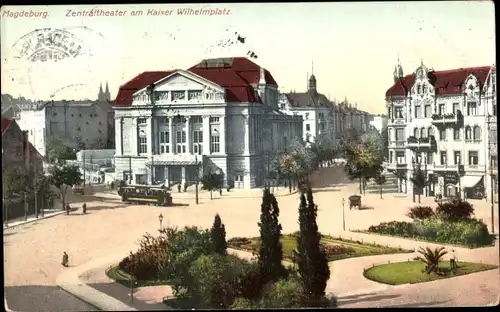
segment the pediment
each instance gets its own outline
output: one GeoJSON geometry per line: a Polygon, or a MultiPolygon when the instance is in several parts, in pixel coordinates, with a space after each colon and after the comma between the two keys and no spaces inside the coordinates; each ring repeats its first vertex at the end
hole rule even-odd
{"type": "MultiPolygon", "coordinates": [[[[225,89],[219,85],[209,80],[188,71],[179,70],[174,72],[168,76],[160,80],[153,83],[155,91],[165,91],[188,90],[195,90],[204,91],[206,90],[224,93],[225,89]]],[[[147,90],[147,87],[136,91],[134,95],[139,95],[147,90]]]]}

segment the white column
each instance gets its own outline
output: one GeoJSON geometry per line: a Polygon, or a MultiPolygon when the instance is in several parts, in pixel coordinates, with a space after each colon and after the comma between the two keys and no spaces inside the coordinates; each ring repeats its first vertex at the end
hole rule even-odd
{"type": "Polygon", "coordinates": [[[250,150],[249,149],[249,142],[250,138],[249,125],[249,120],[250,116],[244,116],[244,127],[245,131],[244,138],[244,154],[249,154],[250,150]]]}
{"type": "Polygon", "coordinates": [[[210,154],[210,134],[211,128],[210,130],[209,116],[202,116],[202,120],[203,140],[203,154],[210,154]]]}
{"type": "Polygon", "coordinates": [[[226,118],[225,116],[221,116],[220,119],[220,152],[224,154],[228,154],[226,152],[226,128],[225,124],[226,122],[226,118]]]}
{"type": "Polygon", "coordinates": [[[169,170],[168,166],[165,166],[164,176],[165,178],[165,186],[168,187],[169,187],[169,170]]]}
{"type": "Polygon", "coordinates": [[[147,148],[147,153],[148,155],[152,155],[153,153],[153,144],[154,144],[152,135],[153,131],[153,117],[149,117],[146,121],[146,128],[147,148]]]}
{"type": "Polygon", "coordinates": [[[122,119],[120,116],[119,118],[115,118],[115,154],[118,155],[123,155],[122,144],[124,143],[122,142],[123,134],[122,136],[123,130],[123,126],[122,119]]]}
{"type": "Polygon", "coordinates": [[[183,188],[184,186],[185,181],[186,183],[186,168],[187,167],[183,166],[181,168],[181,185],[182,183],[181,187],[183,188]]]}
{"type": "Polygon", "coordinates": [[[169,149],[170,153],[174,154],[175,153],[174,146],[174,134],[173,119],[172,117],[168,117],[168,121],[169,137],[169,149]]]}
{"type": "Polygon", "coordinates": [[[132,120],[132,126],[131,149],[131,155],[138,155],[138,146],[139,148],[138,134],[137,117],[133,117],[132,120]]]}
{"type": "Polygon", "coordinates": [[[187,116],[185,122],[186,140],[186,151],[188,154],[191,153],[192,148],[191,147],[191,137],[190,122],[190,118],[191,117],[187,116]]]}

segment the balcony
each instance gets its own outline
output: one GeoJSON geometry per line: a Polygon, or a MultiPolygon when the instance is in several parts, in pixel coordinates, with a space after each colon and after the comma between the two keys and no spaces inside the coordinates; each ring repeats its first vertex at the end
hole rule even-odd
{"type": "Polygon", "coordinates": [[[386,168],[389,170],[406,169],[407,169],[407,165],[406,162],[401,162],[397,163],[387,163],[386,168]]]}
{"type": "Polygon", "coordinates": [[[435,141],[433,136],[420,138],[416,138],[415,136],[410,136],[407,141],[408,143],[408,147],[411,148],[431,148],[434,141],[435,141]]]}
{"type": "MultiPolygon", "coordinates": [[[[458,171],[459,167],[459,165],[439,164],[434,164],[434,171],[458,171]]],[[[461,166],[463,166],[462,164],[461,166]]]]}
{"type": "Polygon", "coordinates": [[[406,142],[401,140],[402,141],[390,141],[389,143],[389,147],[392,148],[404,148],[406,146],[406,142]]]}
{"type": "Polygon", "coordinates": [[[433,114],[432,117],[432,122],[435,126],[436,125],[455,124],[459,122],[463,119],[463,115],[459,109],[456,113],[444,114],[433,114]]]}

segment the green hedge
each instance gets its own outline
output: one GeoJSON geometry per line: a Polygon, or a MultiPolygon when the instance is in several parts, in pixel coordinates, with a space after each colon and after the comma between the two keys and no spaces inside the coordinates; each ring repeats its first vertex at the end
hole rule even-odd
{"type": "Polygon", "coordinates": [[[455,222],[444,220],[437,217],[433,217],[425,220],[416,220],[412,222],[402,222],[398,221],[384,222],[378,225],[369,227],[368,232],[383,234],[394,236],[414,238],[421,239],[426,241],[471,247],[479,247],[493,244],[495,236],[489,233],[486,225],[480,220],[473,218],[455,222]]]}

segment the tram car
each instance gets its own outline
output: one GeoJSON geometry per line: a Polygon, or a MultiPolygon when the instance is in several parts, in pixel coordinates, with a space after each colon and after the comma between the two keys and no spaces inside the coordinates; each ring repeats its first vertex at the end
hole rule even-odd
{"type": "Polygon", "coordinates": [[[145,204],[159,206],[172,206],[172,197],[170,193],[167,189],[158,187],[151,186],[135,185],[131,185],[127,186],[122,186],[120,190],[122,202],[134,204],[145,204]]]}

